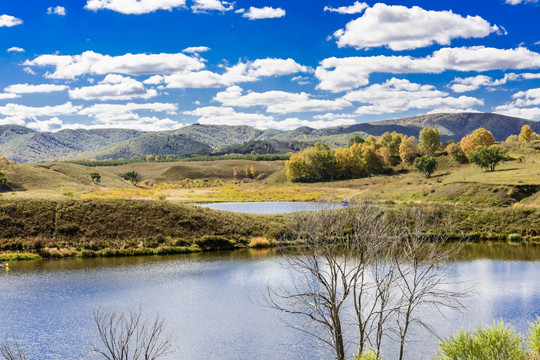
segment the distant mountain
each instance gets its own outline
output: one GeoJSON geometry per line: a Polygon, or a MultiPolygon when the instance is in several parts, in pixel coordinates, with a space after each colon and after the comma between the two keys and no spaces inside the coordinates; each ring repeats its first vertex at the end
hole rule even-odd
{"type": "Polygon", "coordinates": [[[18,162],[41,162],[75,155],[82,152],[101,148],[129,139],[141,136],[144,132],[128,129],[63,130],[58,132],[40,132],[19,126],[10,125],[0,126],[0,156],[4,156],[13,161],[18,162]]]}
{"type": "Polygon", "coordinates": [[[406,127],[419,130],[425,127],[434,127],[438,129],[443,140],[459,140],[476,129],[482,127],[492,132],[497,141],[503,141],[510,135],[519,133],[522,126],[528,124],[535,132],[540,133],[540,122],[527,120],[519,118],[490,113],[443,113],[441,114],[432,114],[392,120],[378,121],[371,124],[379,126],[397,126],[406,127]]]}
{"type": "Polygon", "coordinates": [[[269,151],[279,153],[297,150],[321,140],[332,146],[344,146],[350,137],[357,135],[364,137],[371,135],[379,136],[388,131],[394,131],[411,136],[418,136],[420,130],[425,127],[434,127],[439,129],[442,140],[459,140],[481,126],[492,132],[496,139],[500,141],[512,134],[518,134],[523,125],[528,124],[535,132],[540,133],[540,122],[488,113],[452,113],[450,114],[434,114],[320,129],[302,127],[288,131],[270,129],[265,131],[246,126],[206,125],[194,124],[174,131],[154,132],[142,132],[134,130],[110,129],[86,130],[63,130],[55,133],[39,132],[18,126],[0,126],[0,155],[17,162],[41,162],[56,159],[79,158],[114,159],[148,155],[179,155],[195,153],[203,154],[236,152],[269,151]]]}

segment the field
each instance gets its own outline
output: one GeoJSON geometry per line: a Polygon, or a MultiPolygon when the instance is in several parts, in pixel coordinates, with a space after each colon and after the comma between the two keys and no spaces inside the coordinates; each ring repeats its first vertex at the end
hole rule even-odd
{"type": "Polygon", "coordinates": [[[351,180],[313,183],[293,183],[287,180],[284,161],[258,161],[238,160],[156,163],[152,162],[103,167],[90,167],[66,163],[18,164],[3,162],[0,167],[9,180],[0,193],[0,258],[31,258],[37,254],[44,257],[125,255],[186,252],[208,249],[247,247],[251,242],[271,244],[285,232],[291,216],[255,216],[234,214],[192,207],[196,203],[228,201],[371,201],[395,210],[404,207],[419,206],[450,215],[456,223],[455,236],[464,236],[471,240],[504,240],[512,234],[531,243],[540,242],[540,159],[536,148],[518,143],[503,144],[509,151],[512,159],[503,163],[493,172],[485,172],[472,164],[459,164],[444,153],[438,154],[438,170],[429,178],[415,171],[410,165],[393,167],[393,173],[351,180]],[[134,171],[140,175],[140,181],[133,183],[123,178],[124,174],[134,171]],[[99,182],[92,181],[90,174],[97,172],[101,177],[99,182]]]}

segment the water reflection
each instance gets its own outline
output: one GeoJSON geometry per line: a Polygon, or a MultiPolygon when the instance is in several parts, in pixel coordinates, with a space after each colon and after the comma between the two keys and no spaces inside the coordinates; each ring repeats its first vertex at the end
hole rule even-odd
{"type": "MultiPolygon", "coordinates": [[[[159,311],[176,335],[179,352],[170,358],[207,359],[266,359],[270,358],[299,359],[329,358],[324,348],[309,337],[286,327],[278,318],[278,314],[261,306],[265,282],[288,283],[289,275],[279,263],[279,251],[272,249],[251,250],[167,256],[55,260],[12,263],[10,272],[0,272],[0,320],[0,340],[8,334],[15,334],[34,359],[89,359],[89,341],[97,341],[91,317],[94,309],[100,306],[119,308],[142,307],[147,314],[152,315],[159,311]]],[[[458,260],[446,267],[462,285],[474,286],[474,296],[467,300],[467,311],[463,313],[446,313],[446,319],[437,314],[429,314],[441,337],[447,337],[459,328],[491,323],[500,317],[525,333],[528,324],[540,310],[540,288],[537,281],[540,270],[540,247],[473,244],[465,247],[458,260]]],[[[435,348],[436,338],[418,334],[408,349],[409,359],[428,359],[435,348]]],[[[387,360],[392,358],[393,350],[387,347],[385,353],[387,360]]]]}

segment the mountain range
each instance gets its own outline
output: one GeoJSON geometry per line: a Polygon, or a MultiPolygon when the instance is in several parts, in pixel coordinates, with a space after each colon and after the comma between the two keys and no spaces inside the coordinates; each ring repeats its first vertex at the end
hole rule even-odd
{"type": "Polygon", "coordinates": [[[410,136],[418,136],[420,130],[425,127],[433,127],[439,129],[442,141],[453,140],[458,141],[476,129],[482,127],[492,132],[496,140],[501,141],[510,135],[519,133],[522,126],[528,123],[535,132],[540,133],[540,122],[489,113],[447,113],[443,114],[433,114],[320,129],[302,127],[288,131],[271,129],[261,130],[246,126],[206,125],[194,124],[176,130],[157,132],[144,132],[127,129],[62,130],[57,132],[40,132],[19,126],[9,125],[0,126],[0,155],[16,162],[44,162],[53,160],[78,159],[106,159],[129,158],[133,156],[204,154],[265,150],[263,151],[279,153],[299,150],[318,141],[323,141],[332,146],[344,146],[350,137],[357,135],[364,137],[371,135],[379,136],[388,131],[394,131],[410,136]]]}

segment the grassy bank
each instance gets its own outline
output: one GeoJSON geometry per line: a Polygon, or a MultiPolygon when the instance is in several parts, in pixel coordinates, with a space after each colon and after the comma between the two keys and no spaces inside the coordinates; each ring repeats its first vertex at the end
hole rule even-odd
{"type": "MultiPolygon", "coordinates": [[[[46,258],[148,255],[186,253],[200,251],[245,248],[251,246],[268,246],[279,245],[289,226],[294,221],[295,215],[274,216],[252,215],[219,211],[163,201],[94,199],[90,200],[42,200],[0,199],[0,259],[11,260],[40,257],[46,258]]],[[[471,241],[506,241],[510,239],[514,242],[540,243],[540,210],[536,208],[484,208],[476,209],[465,206],[423,205],[388,205],[381,209],[397,213],[407,208],[422,206],[427,212],[452,219],[452,238],[464,238],[471,241]]]]}
{"type": "Polygon", "coordinates": [[[122,200],[15,200],[0,200],[0,252],[23,252],[36,254],[48,258],[76,256],[106,256],[184,253],[205,250],[233,249],[247,247],[252,238],[265,237],[271,239],[278,237],[286,229],[284,217],[261,216],[223,212],[186,205],[176,205],[164,201],[122,200]]]}

